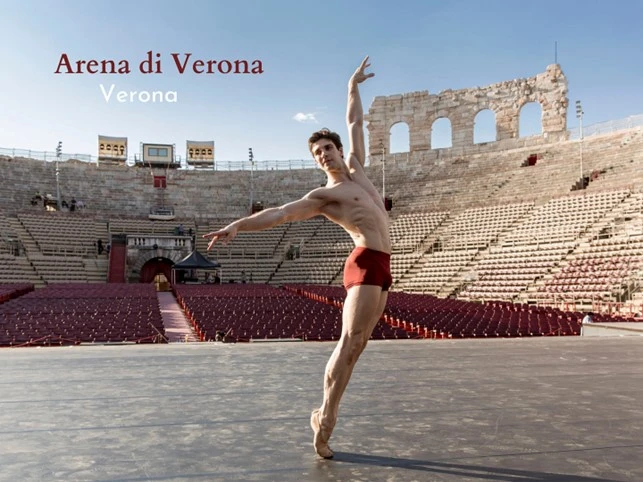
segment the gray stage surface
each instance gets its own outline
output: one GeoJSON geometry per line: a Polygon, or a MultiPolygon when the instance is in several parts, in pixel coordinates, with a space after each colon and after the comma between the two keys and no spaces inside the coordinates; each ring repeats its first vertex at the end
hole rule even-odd
{"type": "Polygon", "coordinates": [[[316,481],[643,481],[643,340],[639,337],[590,338],[566,337],[560,338],[474,340],[392,341],[371,342],[359,363],[347,391],[332,442],[337,458],[329,461],[317,459],[311,447],[310,410],[320,404],[323,367],[335,343],[182,344],[135,346],[91,346],[0,350],[0,481],[217,481],[221,480],[316,481]]]}

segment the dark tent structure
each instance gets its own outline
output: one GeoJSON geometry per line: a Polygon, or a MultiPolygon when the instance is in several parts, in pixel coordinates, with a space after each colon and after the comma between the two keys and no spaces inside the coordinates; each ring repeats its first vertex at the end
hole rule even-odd
{"type": "Polygon", "coordinates": [[[211,261],[196,250],[194,250],[191,254],[176,263],[172,267],[172,284],[176,283],[176,270],[204,270],[209,271],[221,269],[221,265],[215,261],[211,261]]]}

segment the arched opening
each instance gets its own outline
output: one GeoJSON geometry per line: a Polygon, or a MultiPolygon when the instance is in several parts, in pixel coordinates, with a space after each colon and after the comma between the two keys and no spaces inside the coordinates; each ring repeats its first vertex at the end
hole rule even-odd
{"type": "Polygon", "coordinates": [[[167,280],[171,280],[171,269],[174,263],[170,259],[162,257],[156,257],[147,261],[142,267],[140,271],[140,283],[152,283],[157,275],[163,274],[167,280]]]}
{"type": "Polygon", "coordinates": [[[525,137],[537,135],[542,135],[542,106],[537,102],[530,102],[523,105],[520,111],[519,120],[519,137],[525,137]]]}
{"type": "Polygon", "coordinates": [[[408,124],[404,122],[398,122],[391,127],[390,132],[390,153],[409,152],[410,150],[410,137],[408,124]]]}
{"type": "Polygon", "coordinates": [[[474,117],[474,144],[493,142],[497,140],[497,130],[495,113],[490,109],[483,109],[474,117]]]}
{"type": "Polygon", "coordinates": [[[432,125],[431,130],[431,149],[448,148],[452,148],[452,128],[450,120],[446,116],[435,120],[432,125]]]}

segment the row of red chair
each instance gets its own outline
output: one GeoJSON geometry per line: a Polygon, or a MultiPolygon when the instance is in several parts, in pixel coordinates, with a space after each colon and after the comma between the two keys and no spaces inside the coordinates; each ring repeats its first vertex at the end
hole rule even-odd
{"type": "MultiPolygon", "coordinates": [[[[579,335],[581,315],[567,313],[560,310],[534,307],[498,302],[483,304],[450,299],[441,299],[430,295],[390,292],[383,319],[393,327],[402,328],[409,334],[427,338],[519,337],[524,336],[579,335]]],[[[331,287],[324,287],[297,285],[290,285],[286,288],[311,297],[320,301],[343,304],[342,290],[331,287]]]]}
{"type": "Polygon", "coordinates": [[[19,297],[34,290],[35,289],[33,283],[0,283],[0,304],[5,303],[5,302],[19,297]]]}
{"type": "MultiPolygon", "coordinates": [[[[249,341],[259,339],[298,339],[310,341],[323,341],[338,340],[341,334],[342,323],[341,312],[337,306],[321,303],[288,290],[282,290],[264,285],[247,284],[231,288],[214,285],[209,286],[187,285],[175,286],[175,292],[179,303],[185,311],[186,315],[204,341],[214,340],[217,332],[223,332],[239,341],[249,341]]],[[[372,333],[372,339],[392,339],[409,337],[406,331],[381,322],[372,333]]]]}
{"type": "Polygon", "coordinates": [[[165,333],[154,285],[110,284],[97,285],[79,284],[58,284],[49,286],[37,291],[30,292],[19,298],[6,302],[0,306],[0,346],[66,345],[71,344],[113,342],[133,342],[142,343],[163,341],[165,333]]]}

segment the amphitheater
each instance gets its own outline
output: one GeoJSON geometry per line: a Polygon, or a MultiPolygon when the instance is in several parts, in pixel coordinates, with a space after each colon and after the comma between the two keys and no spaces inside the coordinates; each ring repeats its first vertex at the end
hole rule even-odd
{"type": "MultiPolygon", "coordinates": [[[[381,178],[393,206],[391,216],[393,291],[381,337],[470,337],[579,334],[581,311],[592,311],[603,321],[632,319],[642,313],[640,260],[643,253],[642,193],[639,178],[643,139],[640,125],[571,139],[567,127],[567,82],[559,66],[553,65],[535,77],[436,95],[420,92],[375,98],[367,114],[370,160],[367,173],[378,185],[381,178]],[[542,108],[542,134],[518,138],[520,107],[534,101],[542,108]],[[495,113],[497,141],[473,144],[475,115],[486,108],[495,113]],[[431,127],[437,118],[453,119],[451,148],[430,149],[431,127]],[[408,127],[410,152],[387,155],[390,129],[400,122],[408,127]],[[578,171],[582,155],[583,180],[578,171]]],[[[242,233],[232,245],[207,252],[204,235],[249,212],[249,191],[266,208],[297,199],[324,181],[323,173],[307,168],[249,170],[249,164],[236,169],[176,169],[153,165],[65,160],[61,163],[3,155],[2,234],[0,280],[5,283],[24,283],[37,288],[31,297],[58,297],[59,283],[74,283],[66,291],[96,289],[107,281],[150,284],[158,273],[171,280],[171,266],[195,249],[221,265],[222,287],[178,283],[173,290],[201,340],[211,340],[218,329],[240,340],[263,338],[337,339],[339,331],[337,309],[331,310],[325,326],[301,323],[294,327],[269,319],[234,327],[222,318],[205,320],[198,312],[255,311],[255,306],[223,308],[209,296],[215,288],[224,297],[253,298],[252,294],[275,297],[298,296],[313,310],[341,305],[343,261],[353,247],[349,235],[324,218],[280,226],[260,233],[242,233]],[[41,202],[31,203],[35,193],[56,193],[58,187],[63,199],[82,199],[84,209],[45,211],[41,202]],[[149,220],[150,208],[169,205],[176,215],[171,221],[149,220]],[[243,287],[228,286],[230,281],[241,281],[243,271],[253,282],[243,287]],[[98,255],[96,240],[114,248],[98,255]],[[152,179],[163,178],[165,187],[156,187],[152,179]]],[[[42,328],[30,333],[28,318],[17,325],[6,310],[0,345],[33,344],[40,336],[55,335],[80,342],[132,340],[133,332],[71,336],[42,328]]],[[[203,283],[207,271],[193,274],[203,283]]],[[[108,293],[112,283],[97,292],[108,293]]]]}
{"type": "MultiPolygon", "coordinates": [[[[528,350],[522,359],[543,364],[543,350],[572,351],[574,361],[583,360],[581,344],[568,344],[582,334],[638,335],[643,304],[643,193],[640,166],[643,161],[643,127],[627,120],[575,136],[567,127],[567,81],[558,64],[533,77],[438,94],[415,92],[375,98],[366,116],[370,154],[366,172],[392,202],[390,213],[393,285],[386,310],[372,337],[392,345],[373,345],[375,354],[397,346],[433,379],[441,377],[421,358],[453,350],[463,356],[497,349],[514,362],[521,357],[515,350],[528,350]],[[520,108],[535,101],[542,110],[542,133],[527,137],[519,137],[520,108]],[[496,118],[496,140],[474,144],[475,116],[487,108],[496,118]],[[452,146],[431,149],[431,127],[436,120],[447,118],[452,126],[452,146]],[[408,128],[409,152],[390,154],[390,130],[401,122],[408,128]],[[582,317],[591,310],[596,326],[582,327],[582,317]],[[529,345],[502,344],[529,338],[529,345]]],[[[168,356],[180,364],[181,356],[210,357],[202,347],[232,347],[213,341],[223,332],[225,341],[337,341],[341,327],[343,261],[353,247],[349,235],[324,218],[284,225],[259,233],[241,233],[232,244],[208,250],[203,235],[249,213],[251,206],[272,207],[297,199],[326,180],[305,161],[255,168],[249,163],[214,163],[214,168],[150,165],[65,155],[61,157],[3,149],[0,161],[4,178],[0,199],[0,296],[0,345],[6,367],[34,363],[29,347],[74,346],[61,357],[90,364],[115,356],[152,361],[159,352],[133,351],[164,345],[168,356]],[[222,284],[207,284],[209,270],[193,270],[166,290],[164,280],[175,280],[171,268],[195,251],[217,264],[222,284]],[[83,208],[47,209],[43,198],[59,189],[62,198],[82,201],[83,208]],[[181,337],[172,337],[166,316],[173,309],[185,322],[181,337]],[[171,220],[150,220],[150,211],[168,206],[174,214],[171,220]],[[111,250],[97,252],[97,240],[111,250]],[[99,351],[110,344],[114,352],[99,351]]],[[[357,456],[355,448],[343,457],[345,470],[336,480],[482,480],[639,480],[640,465],[627,463],[609,468],[553,465],[550,472],[429,462],[426,454],[393,457],[357,456]],[[390,471],[387,477],[377,473],[384,467],[390,471]]],[[[252,459],[247,470],[223,457],[216,460],[228,472],[214,473],[202,467],[192,472],[184,467],[143,472],[164,479],[163,473],[208,480],[325,480],[329,468],[280,469],[272,462],[268,471],[259,468],[265,461],[252,459]]],[[[328,353],[328,344],[253,343],[257,351],[238,351],[237,363],[260,363],[257,354],[290,351],[304,366],[306,358],[328,353]]],[[[139,466],[123,471],[85,467],[76,473],[65,463],[58,476],[71,480],[147,480],[139,466]]],[[[6,472],[45,480],[50,473],[38,463],[33,467],[16,455],[6,472]]],[[[640,351],[629,336],[623,351],[613,344],[611,354],[633,362],[640,351]]],[[[234,367],[234,356],[222,352],[232,377],[262,377],[234,367]]],[[[590,381],[597,372],[584,372],[579,361],[575,378],[590,381]]],[[[597,352],[614,341],[603,338],[588,342],[597,352]]],[[[640,427],[624,447],[640,447],[640,427]]],[[[188,376],[182,366],[170,380],[188,376]]],[[[451,397],[444,389],[438,405],[451,397]]],[[[631,413],[640,424],[640,411],[631,413]]]]}

